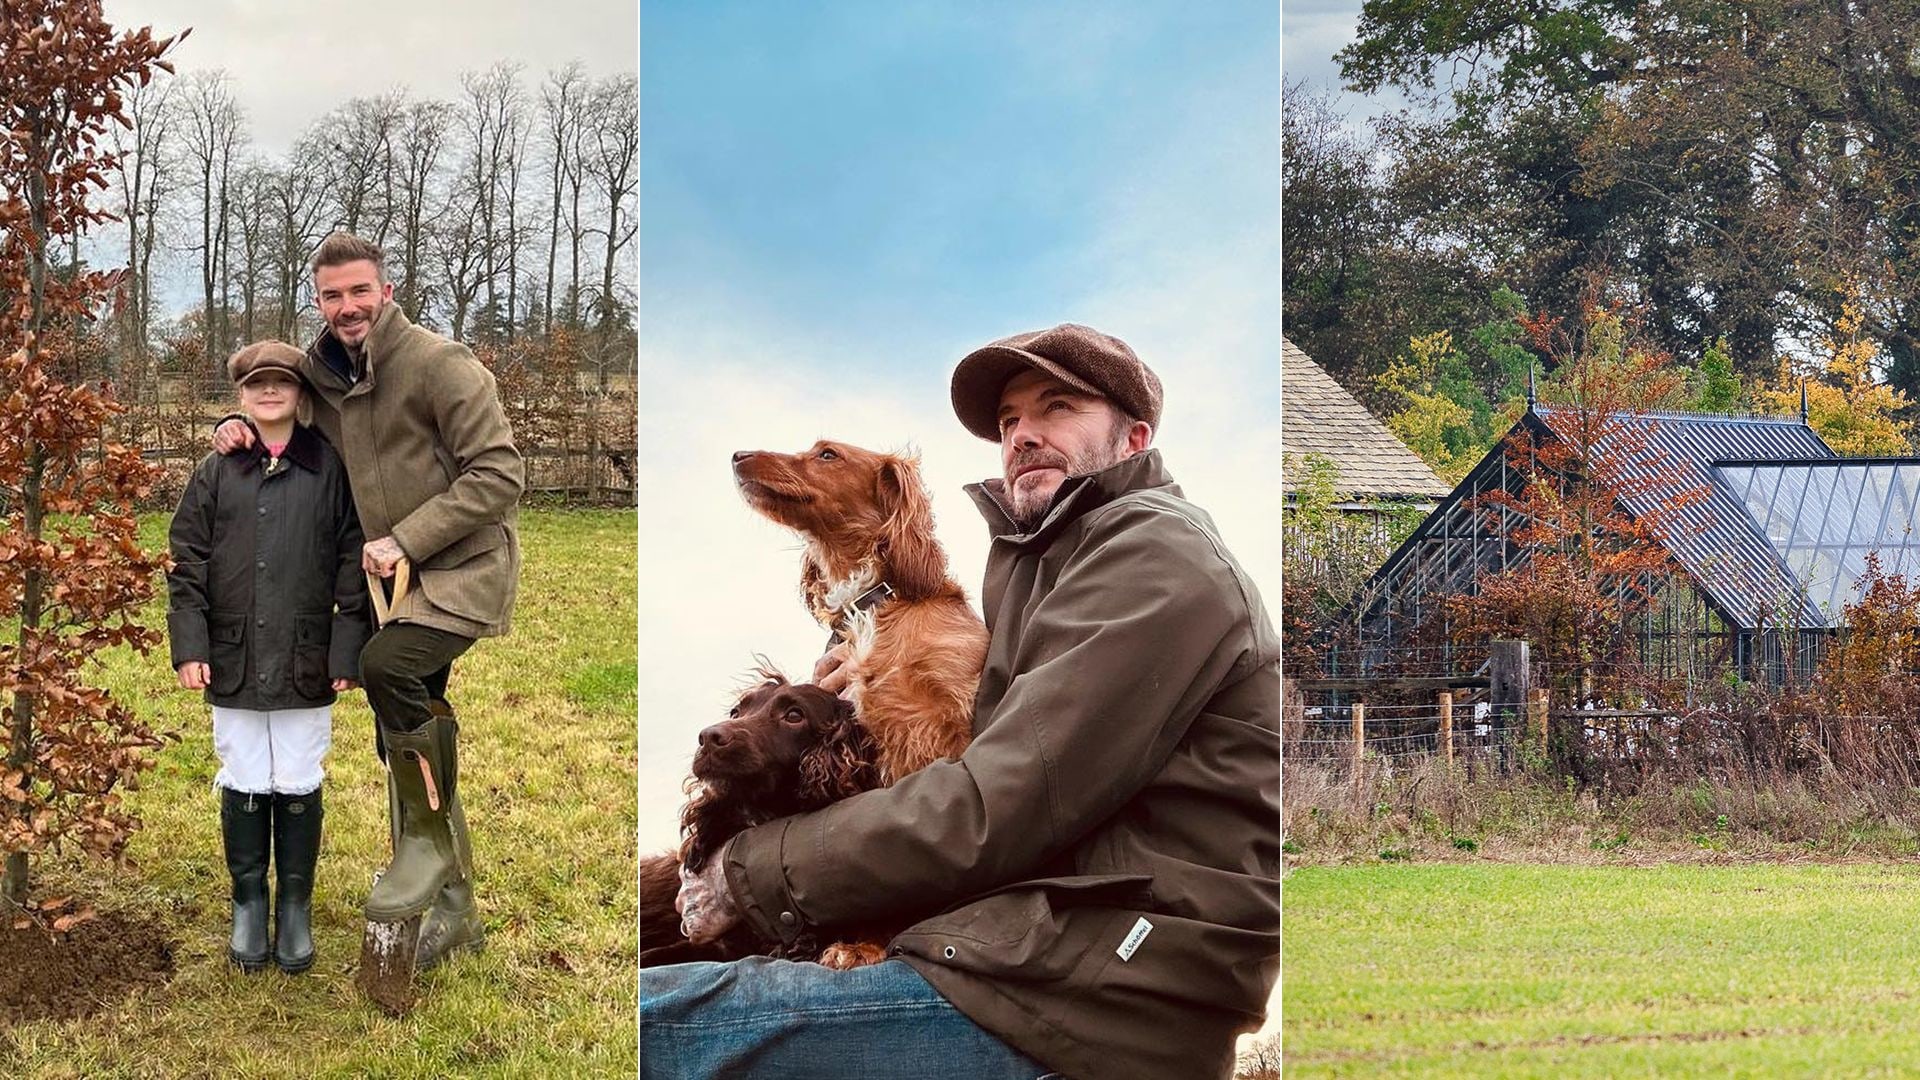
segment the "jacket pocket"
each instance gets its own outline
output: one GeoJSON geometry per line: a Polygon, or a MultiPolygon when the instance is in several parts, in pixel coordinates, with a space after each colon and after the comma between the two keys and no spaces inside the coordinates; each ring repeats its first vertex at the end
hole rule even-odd
{"type": "Polygon", "coordinates": [[[331,682],[329,676],[329,648],[331,616],[324,614],[302,614],[296,616],[291,669],[294,691],[304,699],[327,699],[331,693],[331,682]]]}
{"type": "Polygon", "coordinates": [[[246,615],[242,613],[211,611],[208,615],[210,681],[208,689],[212,695],[223,696],[235,694],[243,687],[246,671],[246,615]]]}
{"type": "Polygon", "coordinates": [[[1030,981],[1060,978],[1070,974],[1114,906],[1143,901],[1150,891],[1151,874],[1112,874],[1046,878],[1019,882],[964,903],[956,909],[914,925],[895,939],[899,950],[941,964],[986,975],[1030,981]]]}
{"type": "Polygon", "coordinates": [[[512,602],[517,576],[518,553],[503,524],[487,524],[424,561],[417,569],[421,591],[434,606],[460,618],[487,624],[502,622],[512,602]]]}

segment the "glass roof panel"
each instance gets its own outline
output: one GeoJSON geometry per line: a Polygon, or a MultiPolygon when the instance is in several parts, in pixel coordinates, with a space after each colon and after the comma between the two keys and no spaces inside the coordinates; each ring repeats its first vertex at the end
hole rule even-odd
{"type": "Polygon", "coordinates": [[[1883,572],[1910,574],[1920,569],[1920,461],[1857,463],[1836,461],[1746,465],[1722,468],[1723,474],[1814,605],[1835,621],[1856,597],[1869,552],[1879,551],[1883,572]]]}

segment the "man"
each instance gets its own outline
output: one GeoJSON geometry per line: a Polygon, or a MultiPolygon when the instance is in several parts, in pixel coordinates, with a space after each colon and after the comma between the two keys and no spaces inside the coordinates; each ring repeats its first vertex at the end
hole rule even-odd
{"type": "MultiPolygon", "coordinates": [[[[1149,446],[1162,409],[1160,382],[1121,340],[1071,324],[996,341],[966,356],[952,376],[953,406],[966,429],[1001,446],[1003,477],[969,489],[993,531],[982,603],[992,639],[974,710],[975,739],[959,761],[936,763],[888,788],[743,832],[681,892],[685,930],[707,941],[742,920],[767,941],[830,940],[833,925],[902,914],[921,918],[890,944],[890,961],[848,972],[764,959],[646,969],[641,973],[642,1074],[649,1077],[1032,1077],[1051,1071],[1085,1079],[1228,1076],[1236,1034],[1258,1027],[1278,968],[1278,644],[1256,592],[1201,510],[1186,502],[1149,446]]],[[[830,660],[818,669],[824,686],[843,681],[830,660]]]]}
{"type": "MultiPolygon", "coordinates": [[[[342,456],[364,535],[363,568],[390,579],[404,558],[417,585],[400,597],[361,654],[362,677],[389,769],[394,856],[368,896],[365,915],[374,922],[400,922],[423,914],[415,962],[428,967],[459,946],[479,942],[482,929],[471,888],[471,855],[457,780],[457,722],[445,695],[452,662],[479,638],[507,633],[518,577],[517,502],[523,486],[523,466],[490,374],[465,346],[410,323],[393,299],[379,247],[349,233],[333,232],[312,257],[313,285],[325,328],[305,356],[301,370],[314,388],[314,422],[342,456]]],[[[223,422],[215,445],[224,451],[251,444],[251,433],[237,421],[223,422]]]]}

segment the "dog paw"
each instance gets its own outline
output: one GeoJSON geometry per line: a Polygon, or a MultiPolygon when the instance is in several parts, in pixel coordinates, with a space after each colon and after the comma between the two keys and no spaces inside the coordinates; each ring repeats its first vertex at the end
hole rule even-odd
{"type": "Polygon", "coordinates": [[[822,965],[837,970],[847,970],[880,962],[886,959],[886,952],[883,946],[870,943],[835,943],[822,951],[819,961],[822,965]]]}

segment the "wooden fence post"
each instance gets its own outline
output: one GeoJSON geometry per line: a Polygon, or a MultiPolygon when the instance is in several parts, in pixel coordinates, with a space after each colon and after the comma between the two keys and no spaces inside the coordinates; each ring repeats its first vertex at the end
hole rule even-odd
{"type": "Polygon", "coordinates": [[[1440,741],[1445,765],[1450,771],[1454,763],[1453,730],[1453,693],[1449,690],[1443,690],[1439,693],[1440,741]]]}
{"type": "Polygon", "coordinates": [[[1363,789],[1364,769],[1364,717],[1365,707],[1363,702],[1354,702],[1350,707],[1353,745],[1352,754],[1352,780],[1355,791],[1359,792],[1363,789]]]}
{"type": "Polygon", "coordinates": [[[1488,666],[1489,680],[1489,699],[1493,706],[1495,721],[1507,730],[1503,741],[1510,751],[1505,757],[1509,766],[1513,763],[1511,749],[1524,744],[1516,731],[1527,721],[1526,708],[1531,696],[1528,642],[1517,640],[1495,640],[1491,644],[1488,666]]]}

